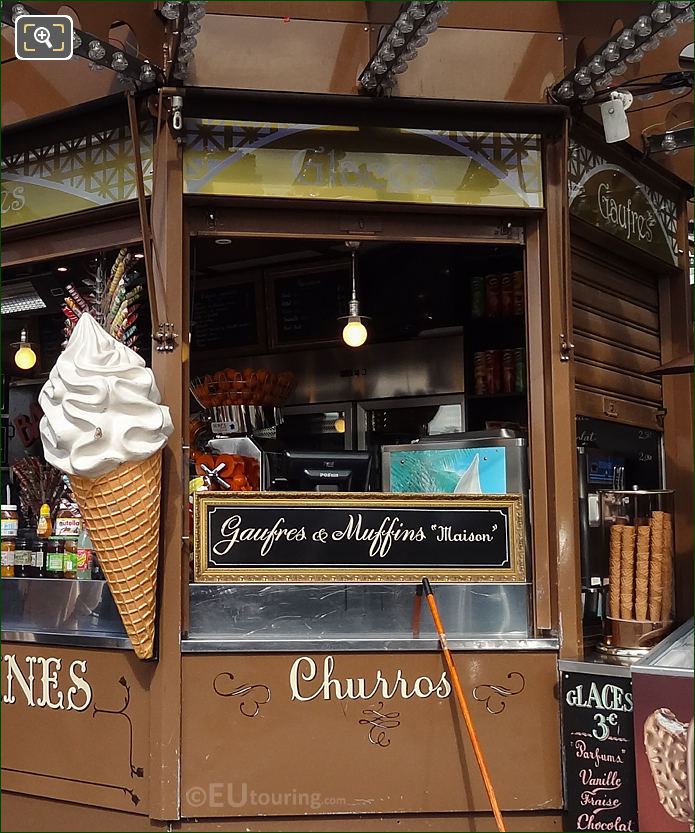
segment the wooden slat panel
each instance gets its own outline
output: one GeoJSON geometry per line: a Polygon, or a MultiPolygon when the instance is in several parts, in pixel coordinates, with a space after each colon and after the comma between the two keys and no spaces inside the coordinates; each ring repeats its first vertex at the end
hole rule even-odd
{"type": "Polygon", "coordinates": [[[657,415],[659,409],[653,406],[632,402],[616,397],[607,397],[599,393],[578,387],[576,393],[576,403],[577,413],[584,416],[602,419],[611,418],[618,422],[639,427],[654,428],[662,429],[662,425],[657,415]]]}
{"type": "Polygon", "coordinates": [[[575,304],[581,308],[605,313],[607,317],[641,327],[658,334],[658,312],[654,310],[649,310],[637,305],[631,301],[596,287],[586,285],[578,281],[573,281],[573,299],[575,304]]]}
{"type": "Polygon", "coordinates": [[[577,359],[585,359],[591,362],[597,363],[620,370],[626,370],[646,374],[656,369],[660,365],[659,357],[646,355],[632,350],[610,344],[592,337],[575,333],[573,340],[575,345],[575,352],[577,359]]]}
{"type": "Polygon", "coordinates": [[[656,287],[656,279],[653,273],[646,271],[646,266],[644,272],[635,272],[632,264],[613,252],[588,241],[584,241],[575,236],[572,246],[572,254],[573,266],[576,261],[586,260],[592,265],[594,270],[602,271],[606,270],[610,274],[618,274],[626,277],[632,282],[650,287],[656,287]]]}
{"type": "Polygon", "coordinates": [[[660,384],[645,377],[640,377],[621,371],[615,371],[577,359],[575,364],[576,384],[609,394],[617,394],[625,397],[658,404],[661,402],[661,388],[660,384]]]}
{"type": "Polygon", "coordinates": [[[573,281],[577,281],[629,299],[635,303],[653,310],[658,310],[658,293],[655,283],[647,284],[636,280],[629,274],[615,270],[581,257],[574,257],[573,262],[573,281]]]}
{"type": "Polygon", "coordinates": [[[658,335],[639,329],[627,326],[596,313],[579,308],[574,309],[574,332],[584,334],[588,336],[596,335],[614,343],[622,343],[626,349],[634,349],[660,357],[660,344],[658,335]]]}

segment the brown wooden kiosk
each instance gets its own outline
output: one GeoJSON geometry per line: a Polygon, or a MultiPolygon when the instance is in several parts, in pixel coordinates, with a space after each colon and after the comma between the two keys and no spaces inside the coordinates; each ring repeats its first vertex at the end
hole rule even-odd
{"type": "MultiPolygon", "coordinates": [[[[151,365],[176,430],[165,448],[156,658],[138,661],[117,619],[93,631],[54,611],[68,600],[35,588],[34,622],[18,584],[42,579],[3,579],[3,830],[487,830],[495,827],[470,744],[460,721],[426,610],[417,631],[410,626],[414,589],[432,557],[362,588],[358,568],[336,576],[316,565],[259,581],[192,581],[188,565],[196,543],[188,514],[190,379],[254,356],[275,368],[338,349],[338,339],[282,345],[269,287],[278,262],[296,264],[307,249],[337,259],[346,239],[394,258],[396,272],[410,256],[437,279],[437,251],[449,252],[468,279],[489,262],[524,273],[523,315],[515,325],[526,351],[526,380],[517,405],[524,418],[473,393],[471,322],[462,316],[459,329],[412,338],[388,337],[355,371],[370,383],[400,350],[400,372],[425,373],[419,388],[390,389],[386,397],[444,397],[465,407],[467,429],[515,420],[528,426],[528,471],[514,571],[458,571],[459,580],[437,585],[456,662],[509,830],[564,830],[558,659],[584,655],[577,458],[578,417],[648,431],[663,439],[665,483],[676,492],[677,619],[691,615],[692,461],[692,380],[683,376],[649,377],[650,370],[691,350],[687,274],[687,187],[679,177],[628,147],[608,147],[589,119],[575,125],[566,107],[539,102],[573,62],[567,42],[583,24],[549,3],[526,3],[525,32],[510,24],[520,4],[454,4],[440,33],[442,66],[426,51],[405,75],[399,95],[377,100],[356,95],[354,78],[370,59],[370,39],[391,14],[383,3],[209,3],[188,81],[135,96],[151,237],[138,212],[132,124],[121,92],[77,61],[59,66],[51,83],[59,97],[38,93],[3,41],[3,107],[8,109],[3,146],[3,264],[6,284],[24,280],[47,289],[60,285],[59,262],[76,271],[88,256],[125,247],[145,253],[160,319],[175,336],[168,351],[151,350],[151,365]],[[196,344],[200,293],[221,293],[254,269],[255,337],[233,348],[196,344]],[[630,181],[642,211],[655,213],[658,234],[637,244],[603,217],[598,185],[605,169],[630,181]],[[482,52],[480,95],[469,80],[448,78],[456,54],[500,38],[521,61],[515,72],[482,52]],[[460,364],[459,382],[432,382],[427,367],[460,364]],[[452,188],[448,165],[464,158],[466,176],[452,188]],[[251,59],[263,47],[271,59],[251,59]]],[[[146,3],[74,4],[79,27],[105,38],[113,20],[121,38],[159,65],[173,26],[146,3]]],[[[29,386],[11,379],[25,414],[51,365],[47,346],[29,386]]],[[[613,23],[605,12],[593,25],[597,37],[613,23]]],[[[342,390],[355,383],[333,362],[342,390]]],[[[17,340],[8,316],[2,344],[17,340]]],[[[405,279],[388,283],[395,292],[410,292],[405,279]]],[[[43,12],[58,12],[58,3],[41,3],[43,12]]]]}

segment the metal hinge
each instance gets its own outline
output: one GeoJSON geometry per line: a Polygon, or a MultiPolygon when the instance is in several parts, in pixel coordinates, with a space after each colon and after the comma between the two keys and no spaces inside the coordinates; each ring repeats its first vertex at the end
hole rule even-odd
{"type": "Polygon", "coordinates": [[[153,339],[156,344],[156,352],[172,352],[176,345],[176,341],[178,334],[174,332],[174,323],[164,322],[159,324],[157,332],[153,334],[153,339]]]}
{"type": "Polygon", "coordinates": [[[571,360],[575,345],[568,341],[567,337],[564,333],[560,333],[560,360],[563,362],[567,362],[571,360]]]}

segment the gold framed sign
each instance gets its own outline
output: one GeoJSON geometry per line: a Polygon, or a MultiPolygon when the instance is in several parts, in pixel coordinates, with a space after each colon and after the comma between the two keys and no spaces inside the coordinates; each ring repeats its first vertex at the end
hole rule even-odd
{"type": "Polygon", "coordinates": [[[308,583],[415,582],[426,576],[434,582],[525,582],[524,509],[521,495],[445,495],[362,493],[278,493],[200,492],[195,495],[195,581],[216,582],[308,583]]]}

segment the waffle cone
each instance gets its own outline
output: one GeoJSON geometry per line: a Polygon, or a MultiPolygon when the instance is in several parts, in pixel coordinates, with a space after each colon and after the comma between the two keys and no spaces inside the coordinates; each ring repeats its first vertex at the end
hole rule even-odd
{"type": "Polygon", "coordinates": [[[122,464],[112,471],[97,478],[70,476],[72,489],[123,623],[137,656],[143,660],[153,657],[156,602],[156,590],[159,536],[161,477],[161,451],[143,461],[122,464]]]}

